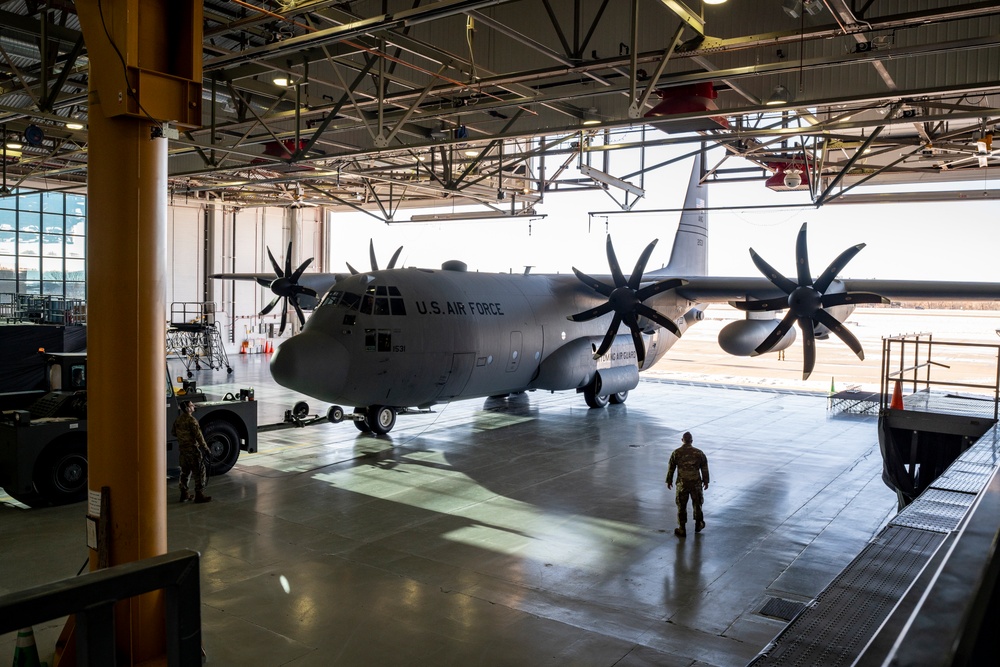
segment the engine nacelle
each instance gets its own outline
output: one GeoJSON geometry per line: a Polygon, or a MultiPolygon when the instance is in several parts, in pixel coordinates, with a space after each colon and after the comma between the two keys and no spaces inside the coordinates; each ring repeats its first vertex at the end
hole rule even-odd
{"type": "MultiPolygon", "coordinates": [[[[726,352],[735,356],[750,356],[754,351],[777,326],[780,320],[776,319],[744,319],[727,324],[719,333],[718,340],[720,347],[726,352]]],[[[769,352],[776,352],[787,348],[796,340],[796,330],[793,326],[786,334],[769,352]]]]}

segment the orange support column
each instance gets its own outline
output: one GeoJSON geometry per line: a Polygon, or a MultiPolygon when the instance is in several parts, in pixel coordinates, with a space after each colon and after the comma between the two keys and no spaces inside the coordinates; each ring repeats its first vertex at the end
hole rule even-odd
{"type": "MultiPolygon", "coordinates": [[[[165,364],[167,193],[167,139],[158,137],[161,118],[189,121],[200,113],[201,3],[184,0],[77,0],[76,5],[87,45],[90,65],[88,160],[88,436],[89,488],[92,495],[109,487],[108,532],[97,540],[107,544],[107,564],[116,565],[166,553],[165,364]],[[191,74],[175,72],[178,63],[191,74]],[[177,54],[186,47],[197,54],[177,54]],[[190,99],[197,88],[197,103],[190,99]]],[[[164,599],[160,592],[121,602],[115,610],[118,665],[165,663],[164,599]]],[[[91,569],[97,568],[97,551],[91,550],[91,569]]]]}

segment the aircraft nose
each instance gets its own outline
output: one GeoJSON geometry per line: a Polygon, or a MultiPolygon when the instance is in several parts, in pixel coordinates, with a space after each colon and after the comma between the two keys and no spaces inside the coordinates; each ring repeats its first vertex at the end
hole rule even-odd
{"type": "Polygon", "coordinates": [[[278,384],[293,390],[325,401],[336,402],[348,370],[348,352],[341,343],[324,335],[303,332],[283,342],[275,352],[270,362],[271,375],[278,384]]]}

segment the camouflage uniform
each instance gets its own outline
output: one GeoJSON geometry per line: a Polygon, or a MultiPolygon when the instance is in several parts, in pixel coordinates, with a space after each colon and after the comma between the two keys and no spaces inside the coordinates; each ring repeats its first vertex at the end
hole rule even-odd
{"type": "Polygon", "coordinates": [[[183,412],[177,417],[173,425],[173,434],[178,438],[179,456],[181,470],[179,484],[183,496],[188,494],[188,478],[190,474],[194,479],[196,493],[201,494],[206,483],[207,475],[205,460],[210,451],[202,434],[198,421],[190,414],[183,412]]]}
{"type": "Polygon", "coordinates": [[[703,498],[703,484],[709,484],[709,470],[706,456],[701,450],[694,447],[689,442],[685,442],[682,446],[674,450],[670,456],[668,471],[666,478],[667,484],[672,484],[675,471],[677,472],[676,503],[679,528],[683,533],[687,518],[687,503],[690,496],[693,509],[694,520],[699,531],[704,521],[702,510],[703,498]]]}

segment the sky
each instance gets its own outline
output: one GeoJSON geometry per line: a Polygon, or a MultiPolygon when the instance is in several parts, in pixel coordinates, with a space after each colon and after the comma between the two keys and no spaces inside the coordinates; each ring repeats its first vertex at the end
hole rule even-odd
{"type": "MultiPolygon", "coordinates": [[[[747,250],[751,247],[778,270],[794,277],[794,240],[803,221],[808,223],[810,266],[815,277],[842,251],[857,243],[868,244],[840,274],[846,278],[917,279],[1000,282],[1000,232],[1000,202],[920,203],[812,206],[807,192],[772,192],[760,182],[708,184],[708,206],[758,206],[766,204],[802,204],[799,208],[709,211],[709,274],[721,276],[759,276],[747,250]]],[[[537,273],[568,273],[574,265],[586,273],[608,274],[604,237],[610,232],[621,267],[629,272],[645,245],[657,237],[660,241],[648,265],[649,270],[667,263],[680,213],[643,213],[637,211],[681,207],[692,163],[688,159],[648,174],[645,181],[646,196],[631,213],[597,217],[588,214],[621,209],[605,192],[550,193],[535,209],[544,219],[386,224],[359,213],[333,215],[332,271],[341,271],[345,260],[359,268],[368,266],[368,245],[371,238],[383,267],[397,247],[403,245],[402,266],[438,267],[445,260],[460,259],[472,270],[521,272],[527,264],[537,273]]],[[[1000,169],[997,174],[966,186],[972,190],[1000,188],[1000,169]]],[[[686,151],[689,147],[663,147],[655,157],[646,157],[649,164],[686,151]]],[[[611,162],[612,175],[631,172],[631,164],[611,162]]],[[[708,164],[714,164],[722,155],[718,150],[710,152],[708,164]]],[[[411,210],[398,211],[397,220],[408,220],[411,210]]]]}

